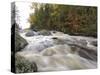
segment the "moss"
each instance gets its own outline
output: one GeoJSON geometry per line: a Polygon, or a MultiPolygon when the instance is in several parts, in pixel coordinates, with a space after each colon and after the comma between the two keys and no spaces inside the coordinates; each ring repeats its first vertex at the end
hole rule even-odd
{"type": "Polygon", "coordinates": [[[37,72],[37,66],[35,62],[30,62],[23,57],[18,55],[16,55],[15,58],[15,63],[16,73],[26,73],[33,72],[37,72]]]}

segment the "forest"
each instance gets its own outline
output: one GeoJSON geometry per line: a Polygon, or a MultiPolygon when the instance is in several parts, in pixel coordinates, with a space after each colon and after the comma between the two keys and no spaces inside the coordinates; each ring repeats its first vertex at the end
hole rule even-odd
{"type": "Polygon", "coordinates": [[[42,30],[40,29],[53,30],[59,31],[69,34],[77,35],[90,36],[97,37],[97,7],[83,6],[77,6],[67,5],[53,4],[33,3],[31,8],[35,10],[35,12],[31,14],[30,13],[29,21],[31,25],[31,29],[42,30]]]}

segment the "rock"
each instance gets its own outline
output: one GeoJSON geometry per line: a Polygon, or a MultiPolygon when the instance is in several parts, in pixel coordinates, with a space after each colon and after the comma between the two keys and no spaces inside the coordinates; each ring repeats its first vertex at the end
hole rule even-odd
{"type": "Polygon", "coordinates": [[[26,40],[22,37],[19,35],[19,29],[20,29],[18,25],[15,23],[12,25],[11,32],[11,37],[12,49],[11,48],[12,54],[13,54],[18,51],[19,51],[23,48],[28,44],[26,40]],[[14,50],[15,48],[15,52],[14,50]],[[15,47],[14,48],[14,46],[15,46],[15,47]]]}
{"type": "Polygon", "coordinates": [[[63,32],[55,31],[51,31],[52,35],[55,36],[63,36],[65,34],[63,32]]]}
{"type": "Polygon", "coordinates": [[[23,48],[28,44],[27,41],[16,32],[15,35],[15,50],[16,52],[21,50],[23,48]]]}
{"type": "Polygon", "coordinates": [[[47,30],[42,30],[37,32],[39,33],[37,34],[47,36],[51,35],[51,32],[47,30]]]}
{"type": "Polygon", "coordinates": [[[80,43],[85,46],[87,45],[87,41],[83,39],[81,39],[76,43],[80,43]]]}
{"type": "Polygon", "coordinates": [[[55,40],[59,38],[56,37],[51,38],[55,40]]]}
{"type": "Polygon", "coordinates": [[[56,36],[52,37],[52,38],[54,42],[54,44],[58,44],[56,45],[63,44],[69,44],[74,42],[74,40],[72,38],[64,36],[56,36]]]}
{"type": "Polygon", "coordinates": [[[97,41],[92,41],[91,44],[95,46],[97,46],[97,41]]]}
{"type": "Polygon", "coordinates": [[[16,55],[15,58],[15,67],[16,73],[24,73],[37,72],[37,66],[35,62],[30,62],[23,57],[19,55],[16,55]]]}
{"type": "Polygon", "coordinates": [[[56,33],[58,32],[54,30],[52,31],[50,32],[52,33],[56,33]]]}
{"type": "Polygon", "coordinates": [[[97,61],[97,52],[91,49],[86,48],[86,46],[84,49],[84,45],[80,45],[76,44],[78,45],[71,46],[72,51],[76,54],[77,54],[86,59],[94,61],[97,61]]]}
{"type": "Polygon", "coordinates": [[[88,51],[80,49],[78,52],[78,54],[82,57],[90,60],[97,61],[97,54],[92,51],[88,51]]]}
{"type": "Polygon", "coordinates": [[[30,37],[36,35],[36,32],[32,31],[28,31],[25,35],[28,37],[30,37]]]}

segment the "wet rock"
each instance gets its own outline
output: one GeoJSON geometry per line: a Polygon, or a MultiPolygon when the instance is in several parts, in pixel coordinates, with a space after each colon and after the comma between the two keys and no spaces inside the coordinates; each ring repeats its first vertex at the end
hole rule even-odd
{"type": "Polygon", "coordinates": [[[28,38],[29,37],[36,35],[37,35],[37,33],[33,31],[29,31],[25,34],[28,38]]]}
{"type": "Polygon", "coordinates": [[[72,38],[64,36],[56,36],[52,37],[53,40],[55,45],[64,44],[70,44],[74,42],[74,40],[72,38]]]}
{"type": "Polygon", "coordinates": [[[51,35],[51,32],[47,30],[40,30],[42,31],[38,31],[38,35],[42,35],[47,36],[51,35]]]}
{"type": "Polygon", "coordinates": [[[89,51],[80,49],[78,52],[78,54],[82,57],[90,60],[97,61],[97,54],[93,51],[89,51]]]}
{"type": "Polygon", "coordinates": [[[63,36],[65,34],[63,32],[55,31],[51,31],[52,35],[55,36],[63,36]]]}
{"type": "Polygon", "coordinates": [[[95,46],[97,46],[97,41],[92,41],[91,44],[95,46]]]}
{"type": "Polygon", "coordinates": [[[21,50],[23,48],[28,44],[27,41],[16,32],[15,35],[15,50],[16,52],[21,50]]]}
{"type": "Polygon", "coordinates": [[[56,37],[51,38],[54,39],[54,40],[59,38],[56,37]]]}
{"type": "Polygon", "coordinates": [[[18,24],[14,23],[12,26],[11,31],[11,37],[12,47],[11,51],[12,49],[12,54],[15,54],[13,53],[19,51],[23,48],[28,44],[26,40],[22,37],[20,36],[19,31],[20,29],[18,24]],[[14,47],[15,45],[15,49],[14,47]],[[15,50],[15,51],[14,52],[14,50],[15,50]]]}
{"type": "Polygon", "coordinates": [[[81,39],[77,42],[80,43],[85,46],[87,45],[87,41],[83,39],[81,39]]]}
{"type": "Polygon", "coordinates": [[[19,55],[16,55],[15,58],[15,67],[16,73],[24,73],[37,72],[37,66],[35,62],[30,62],[23,57],[19,55]]]}
{"type": "Polygon", "coordinates": [[[53,31],[55,30],[51,31],[51,33],[57,33],[57,31],[53,31]]]}

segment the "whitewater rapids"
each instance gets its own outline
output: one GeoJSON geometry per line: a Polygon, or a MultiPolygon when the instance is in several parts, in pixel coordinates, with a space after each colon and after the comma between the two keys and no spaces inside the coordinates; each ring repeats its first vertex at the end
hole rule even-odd
{"type": "Polygon", "coordinates": [[[49,36],[39,35],[29,37],[25,36],[26,32],[22,33],[20,33],[20,34],[23,38],[27,40],[28,44],[26,47],[19,52],[17,52],[17,54],[22,56],[26,58],[28,60],[32,62],[35,62],[37,64],[38,70],[39,72],[48,71],[60,71],[69,70],[86,69],[93,69],[97,68],[97,60],[94,59],[97,58],[94,53],[92,57],[92,54],[89,54],[85,52],[82,49],[83,53],[85,53],[87,54],[84,54],[86,55],[82,54],[83,56],[82,56],[78,53],[81,52],[81,49],[76,47],[71,46],[70,44],[76,43],[77,45],[77,43],[83,45],[88,48],[91,49],[95,50],[96,53],[97,51],[97,47],[95,45],[91,44],[93,41],[97,41],[97,39],[95,38],[89,37],[77,36],[73,36],[59,32],[55,33],[53,33],[50,35],[49,36]]]}

